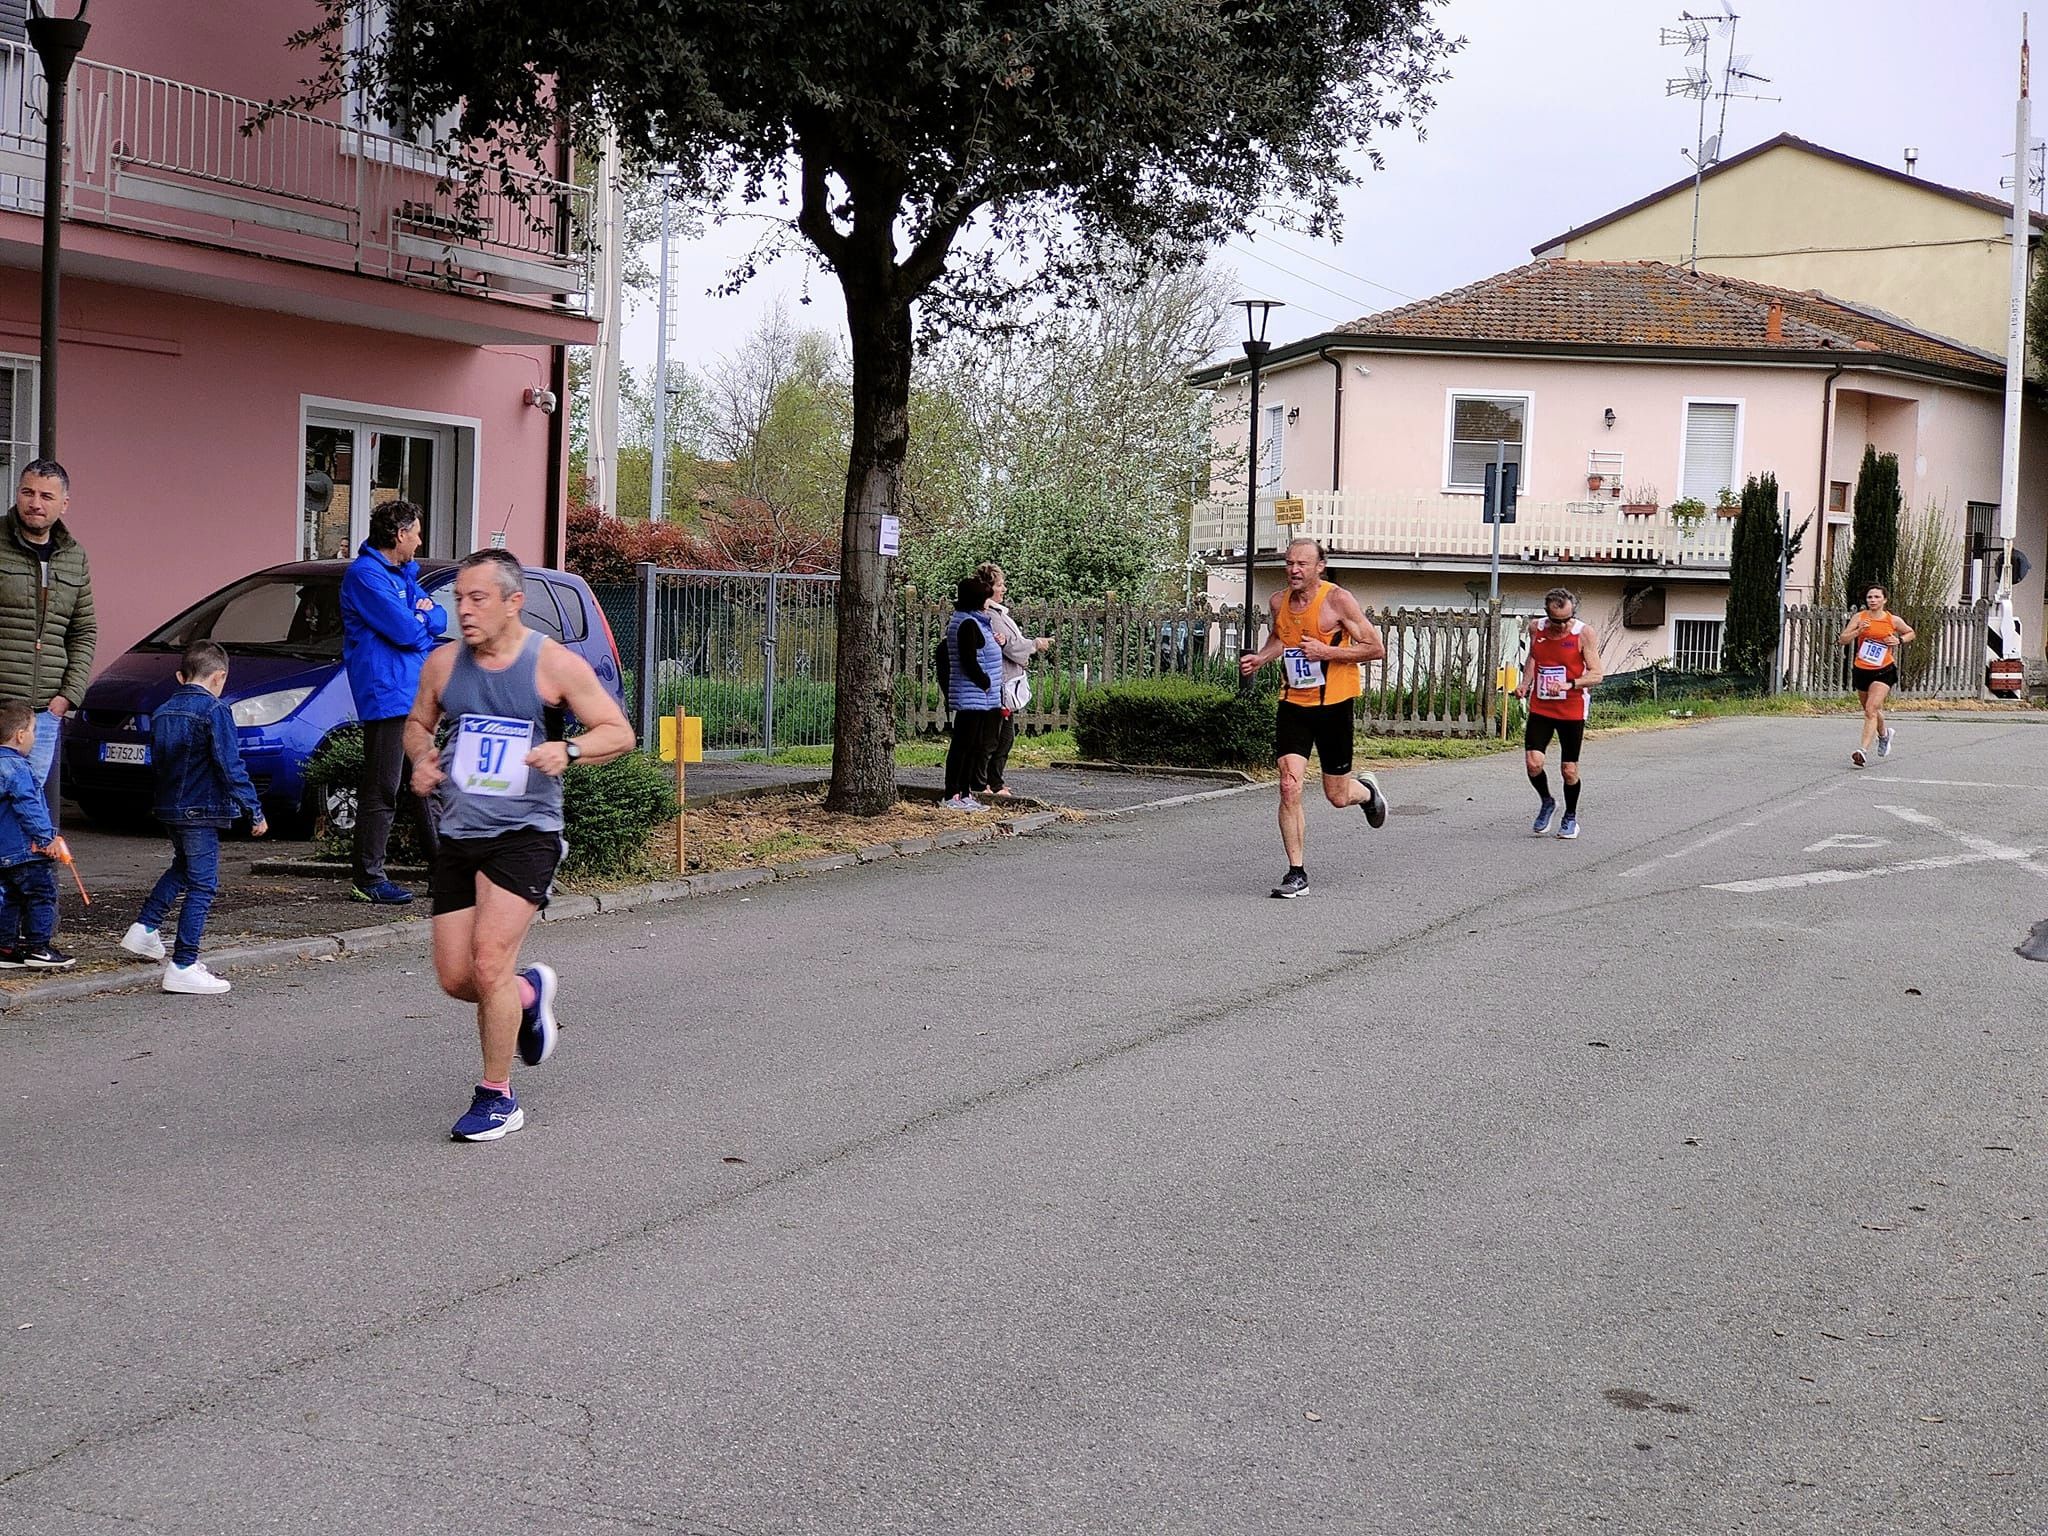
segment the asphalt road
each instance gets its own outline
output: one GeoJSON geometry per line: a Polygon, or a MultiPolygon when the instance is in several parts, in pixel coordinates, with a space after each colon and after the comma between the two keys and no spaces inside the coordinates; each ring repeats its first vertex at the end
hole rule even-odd
{"type": "Polygon", "coordinates": [[[242,982],[227,1000],[106,998],[0,1019],[0,1531],[696,1533],[2047,1532],[2048,1221],[2041,1024],[2048,972],[2011,949],[2048,907],[2048,726],[1993,718],[1904,725],[1890,761],[1853,772],[1848,721],[1737,721],[1592,741],[1580,841],[1529,838],[1533,799],[1512,756],[1394,771],[1388,827],[1312,806],[1307,899],[1267,900],[1281,867],[1271,791],[548,929],[536,942],[563,973],[564,1046],[520,1081],[530,1128],[495,1146],[444,1141],[475,1067],[469,1022],[410,957],[313,964],[242,982]]]}

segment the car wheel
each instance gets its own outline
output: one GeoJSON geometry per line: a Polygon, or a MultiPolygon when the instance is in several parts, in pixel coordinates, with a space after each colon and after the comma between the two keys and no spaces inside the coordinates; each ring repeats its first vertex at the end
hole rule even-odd
{"type": "Polygon", "coordinates": [[[353,787],[330,786],[314,792],[317,808],[316,817],[330,833],[352,834],[356,821],[357,793],[353,787]]]}

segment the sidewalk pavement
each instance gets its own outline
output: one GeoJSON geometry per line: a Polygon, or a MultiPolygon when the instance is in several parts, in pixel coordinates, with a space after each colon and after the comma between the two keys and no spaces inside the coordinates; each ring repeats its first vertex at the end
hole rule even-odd
{"type": "MultiPolygon", "coordinates": [[[[223,841],[220,892],[209,918],[205,959],[220,971],[424,940],[424,880],[393,872],[423,896],[408,908],[377,907],[351,900],[346,875],[279,871],[276,867],[315,859],[313,842],[241,835],[223,841]]],[[[768,869],[722,871],[623,891],[557,897],[546,915],[552,919],[740,887],[786,874],[808,874],[881,857],[991,839],[1002,831],[1029,832],[1056,819],[1045,807],[1103,815],[1245,786],[1242,775],[1142,774],[1080,769],[1013,771],[1011,784],[1022,803],[935,836],[768,869]]],[[[68,872],[60,870],[60,947],[80,957],[77,969],[64,973],[0,972],[0,1008],[154,983],[159,970],[122,954],[117,944],[169,859],[169,845],[156,829],[115,830],[91,827],[73,805],[66,807],[64,831],[92,902],[83,905],[68,872]]],[[[715,760],[690,767],[687,783],[692,807],[732,794],[824,783],[827,769],[715,760]]],[[[899,769],[899,783],[913,793],[939,794],[943,775],[939,768],[899,769]]]]}

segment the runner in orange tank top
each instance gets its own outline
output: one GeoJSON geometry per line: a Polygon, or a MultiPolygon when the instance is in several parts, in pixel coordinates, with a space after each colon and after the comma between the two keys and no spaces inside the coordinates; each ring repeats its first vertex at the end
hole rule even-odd
{"type": "Polygon", "coordinates": [[[1264,645],[1240,657],[1241,675],[1249,677],[1270,661],[1282,660],[1286,684],[1277,711],[1275,735],[1281,786],[1279,824],[1290,867],[1271,895],[1288,900],[1304,893],[1308,882],[1304,864],[1306,820],[1302,795],[1309,753],[1319,756],[1325,797],[1336,807],[1360,806],[1374,829],[1384,825],[1388,802],[1372,774],[1353,776],[1354,702],[1362,690],[1361,664],[1385,657],[1384,641],[1349,592],[1323,579],[1326,562],[1318,541],[1297,537],[1286,549],[1287,585],[1270,599],[1271,630],[1264,645]]]}
{"type": "Polygon", "coordinates": [[[1872,584],[1864,594],[1864,606],[1851,617],[1840,638],[1843,644],[1853,646],[1852,673],[1865,713],[1860,745],[1850,754],[1853,766],[1865,767],[1874,742],[1878,757],[1889,756],[1895,736],[1883,712],[1883,704],[1899,680],[1900,646],[1915,639],[1915,633],[1900,617],[1887,611],[1888,593],[1882,585],[1872,584]]]}

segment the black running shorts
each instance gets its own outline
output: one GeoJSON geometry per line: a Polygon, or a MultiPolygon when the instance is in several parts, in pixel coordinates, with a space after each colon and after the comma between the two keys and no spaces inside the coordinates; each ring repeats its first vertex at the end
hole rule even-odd
{"type": "Polygon", "coordinates": [[[1276,756],[1308,757],[1313,749],[1324,775],[1340,777],[1351,774],[1354,754],[1354,702],[1350,700],[1322,705],[1300,705],[1283,700],[1278,704],[1275,732],[1276,756]]]}
{"type": "Polygon", "coordinates": [[[1564,720],[1532,713],[1527,717],[1524,742],[1525,751],[1545,753],[1554,735],[1558,742],[1560,761],[1564,763],[1577,763],[1580,758],[1585,728],[1585,721],[1564,720]]]}
{"type": "Polygon", "coordinates": [[[1873,684],[1882,683],[1894,688],[1898,686],[1898,670],[1895,663],[1881,668],[1870,669],[1860,668],[1853,668],[1856,692],[1865,693],[1873,684]]]}
{"type": "Polygon", "coordinates": [[[433,914],[438,915],[474,908],[476,901],[476,876],[480,874],[493,884],[517,896],[539,909],[547,905],[552,881],[563,852],[563,840],[558,832],[521,828],[481,839],[440,838],[429,881],[433,914]]]}

